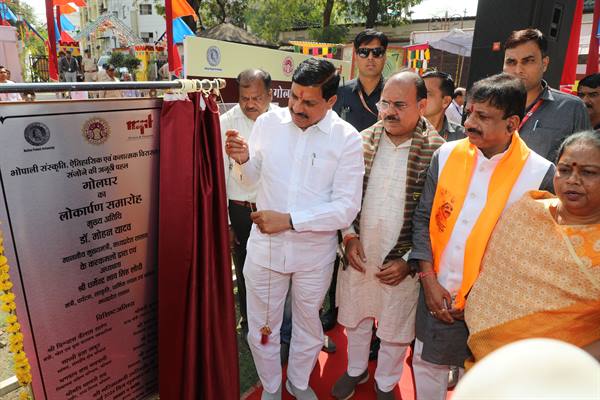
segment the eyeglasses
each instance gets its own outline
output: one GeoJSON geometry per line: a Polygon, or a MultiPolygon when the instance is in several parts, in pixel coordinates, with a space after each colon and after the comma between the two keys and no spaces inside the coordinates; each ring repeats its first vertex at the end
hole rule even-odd
{"type": "Polygon", "coordinates": [[[385,49],[382,47],[370,48],[362,47],[357,49],[357,53],[360,58],[368,58],[371,53],[372,53],[374,58],[378,58],[382,57],[385,53],[385,49]]]}
{"type": "Polygon", "coordinates": [[[384,112],[392,108],[401,111],[406,109],[409,105],[407,103],[401,102],[393,102],[391,103],[387,101],[383,100],[379,101],[381,102],[376,103],[376,106],[379,112],[384,112]]]}

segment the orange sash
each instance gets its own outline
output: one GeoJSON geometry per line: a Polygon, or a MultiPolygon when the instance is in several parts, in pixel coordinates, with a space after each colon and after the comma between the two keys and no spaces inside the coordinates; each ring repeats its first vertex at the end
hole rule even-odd
{"type": "MultiPolygon", "coordinates": [[[[494,170],[489,184],[486,203],[466,242],[462,284],[455,302],[455,307],[460,309],[464,308],[466,296],[474,283],[479,273],[481,261],[491,234],[506,204],[515,183],[518,178],[529,155],[530,151],[516,131],[512,138],[509,148],[494,170]]],[[[478,156],[476,147],[470,143],[469,138],[460,140],[452,151],[440,175],[433,203],[430,221],[430,234],[435,270],[439,274],[440,261],[466,197],[478,156]]]]}

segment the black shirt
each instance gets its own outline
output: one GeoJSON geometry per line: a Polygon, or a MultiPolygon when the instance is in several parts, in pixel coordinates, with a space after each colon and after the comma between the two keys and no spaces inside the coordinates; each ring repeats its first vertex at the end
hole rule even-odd
{"type": "Polygon", "coordinates": [[[338,88],[337,94],[338,98],[332,110],[337,112],[340,117],[348,122],[356,128],[360,132],[376,123],[378,110],[377,112],[376,104],[380,99],[384,84],[383,77],[370,95],[365,93],[358,79],[354,79],[349,81],[344,85],[338,88]],[[363,97],[365,101],[372,113],[365,109],[359,96],[359,90],[362,91],[363,97]]]}

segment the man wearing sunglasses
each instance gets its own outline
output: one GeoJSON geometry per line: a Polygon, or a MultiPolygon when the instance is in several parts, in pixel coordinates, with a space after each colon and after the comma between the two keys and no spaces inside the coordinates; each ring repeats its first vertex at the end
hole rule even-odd
{"type": "MultiPolygon", "coordinates": [[[[387,35],[372,29],[368,29],[359,33],[354,40],[354,54],[358,69],[358,78],[349,81],[337,90],[337,100],[333,108],[341,118],[347,121],[360,132],[376,123],[378,119],[377,103],[380,99],[384,84],[382,72],[386,61],[386,51],[388,43],[387,35]]],[[[335,304],[336,287],[339,257],[335,265],[334,274],[329,292],[329,308],[321,317],[324,329],[329,330],[335,326],[337,318],[337,310],[335,304]]],[[[374,337],[372,359],[377,357],[378,341],[374,337]]],[[[331,349],[331,341],[327,347],[331,349]]]]}
{"type": "Polygon", "coordinates": [[[377,120],[377,111],[376,104],[379,100],[383,89],[383,77],[382,73],[386,60],[386,51],[388,43],[388,39],[384,33],[368,29],[359,33],[354,40],[355,61],[358,67],[358,78],[348,82],[337,91],[338,99],[334,107],[339,116],[354,126],[359,132],[373,125],[377,120]]]}

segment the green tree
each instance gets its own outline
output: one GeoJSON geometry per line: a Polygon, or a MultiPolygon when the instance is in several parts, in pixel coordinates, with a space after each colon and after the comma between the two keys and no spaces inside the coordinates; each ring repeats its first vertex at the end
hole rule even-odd
{"type": "Polygon", "coordinates": [[[290,0],[286,1],[274,0],[254,0],[249,3],[246,13],[246,21],[251,31],[258,36],[273,43],[278,43],[280,31],[281,32],[295,28],[301,28],[316,27],[320,26],[322,22],[324,0],[290,0]]]}
{"type": "Polygon", "coordinates": [[[126,67],[130,73],[134,74],[135,70],[138,68],[142,61],[131,54],[128,54],[120,52],[113,52],[108,62],[110,64],[114,65],[117,69],[122,67],[126,67]]]}
{"type": "Polygon", "coordinates": [[[395,26],[406,22],[410,17],[410,7],[420,4],[422,0],[345,0],[347,2],[350,18],[354,20],[365,21],[365,28],[371,28],[378,24],[395,26]]]}

